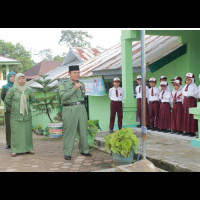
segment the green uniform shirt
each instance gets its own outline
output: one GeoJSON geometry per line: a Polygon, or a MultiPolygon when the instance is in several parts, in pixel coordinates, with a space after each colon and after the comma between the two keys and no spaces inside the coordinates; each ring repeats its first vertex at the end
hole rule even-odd
{"type": "Polygon", "coordinates": [[[11,108],[11,119],[13,119],[17,121],[27,121],[31,119],[32,118],[31,114],[31,110],[30,105],[31,103],[35,102],[35,97],[31,89],[29,88],[26,89],[25,93],[27,101],[28,115],[25,111],[25,115],[20,114],[20,106],[21,92],[15,88],[14,87],[9,89],[6,95],[4,103],[7,105],[5,106],[10,106],[11,108]]]}
{"type": "Polygon", "coordinates": [[[63,82],[59,87],[59,94],[61,98],[61,103],[64,104],[68,104],[77,102],[84,101],[85,94],[81,92],[81,89],[82,89],[83,91],[85,88],[85,87],[84,83],[80,82],[82,85],[82,87],[77,89],[74,88],[75,85],[71,79],[70,77],[69,79],[63,82]]]}

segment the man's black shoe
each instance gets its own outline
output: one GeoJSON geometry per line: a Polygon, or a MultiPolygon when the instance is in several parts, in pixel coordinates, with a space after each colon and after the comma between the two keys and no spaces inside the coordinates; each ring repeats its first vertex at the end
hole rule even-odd
{"type": "Polygon", "coordinates": [[[64,158],[64,159],[68,160],[71,160],[71,156],[69,156],[65,155],[64,158]]]}
{"type": "Polygon", "coordinates": [[[165,130],[161,129],[158,129],[158,132],[163,132],[165,130]]]}
{"type": "Polygon", "coordinates": [[[92,156],[92,154],[88,153],[81,153],[81,155],[86,156],[92,156]]]}
{"type": "Polygon", "coordinates": [[[12,147],[10,145],[5,145],[7,146],[4,148],[9,149],[12,147]]]}

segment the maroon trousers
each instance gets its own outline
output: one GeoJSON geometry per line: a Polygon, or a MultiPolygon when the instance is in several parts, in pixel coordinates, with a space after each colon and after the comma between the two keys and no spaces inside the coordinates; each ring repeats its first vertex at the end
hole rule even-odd
{"type": "Polygon", "coordinates": [[[197,107],[197,102],[196,98],[186,98],[185,96],[183,105],[184,107],[184,114],[183,127],[183,131],[187,132],[188,133],[194,133],[198,131],[198,122],[194,117],[193,115],[189,113],[189,108],[193,107],[197,107]]]}
{"type": "Polygon", "coordinates": [[[158,127],[159,111],[160,107],[160,103],[157,101],[153,102],[151,102],[149,103],[150,107],[150,114],[149,112],[150,116],[150,125],[153,129],[153,127],[157,128],[158,127]]]}
{"type": "Polygon", "coordinates": [[[171,110],[170,103],[160,103],[159,118],[158,128],[161,129],[171,129],[171,110]]]}
{"type": "Polygon", "coordinates": [[[182,103],[181,102],[179,103],[174,103],[173,105],[171,117],[171,130],[174,131],[183,131],[183,126],[184,112],[184,108],[182,103]]]}
{"type": "MultiPolygon", "coordinates": [[[[137,108],[138,116],[140,121],[140,125],[142,125],[141,112],[141,106],[142,108],[141,103],[142,99],[140,98],[138,98],[137,101],[137,108]]],[[[150,124],[149,113],[149,109],[147,101],[147,98],[146,100],[146,126],[149,126],[150,124]]]]}
{"type": "Polygon", "coordinates": [[[110,108],[110,123],[109,128],[113,130],[115,119],[116,114],[117,112],[118,120],[118,128],[121,129],[122,127],[123,110],[122,106],[122,102],[111,101],[110,108]]]}

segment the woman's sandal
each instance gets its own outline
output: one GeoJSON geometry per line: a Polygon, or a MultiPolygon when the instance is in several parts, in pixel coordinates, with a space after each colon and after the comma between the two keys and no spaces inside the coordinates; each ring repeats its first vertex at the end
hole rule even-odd
{"type": "Polygon", "coordinates": [[[16,157],[17,155],[17,153],[12,153],[11,155],[12,157],[16,157]]]}
{"type": "Polygon", "coordinates": [[[32,155],[36,153],[34,151],[30,151],[29,154],[33,154],[32,155]]]}

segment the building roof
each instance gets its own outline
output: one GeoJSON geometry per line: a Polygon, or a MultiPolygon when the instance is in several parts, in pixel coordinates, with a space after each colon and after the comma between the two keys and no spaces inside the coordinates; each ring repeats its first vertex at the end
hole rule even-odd
{"type": "Polygon", "coordinates": [[[16,64],[20,64],[22,63],[18,60],[11,58],[10,58],[0,55],[0,64],[7,64],[5,63],[13,64],[11,63],[16,64]]]}
{"type": "MultiPolygon", "coordinates": [[[[64,61],[61,66],[47,73],[51,79],[58,78],[68,78],[68,66],[74,64],[79,64],[80,66],[81,77],[86,77],[98,75],[102,75],[102,71],[110,72],[115,73],[121,71],[121,43],[119,43],[104,51],[98,55],[88,60],[83,61],[72,49],[70,49],[64,61]]],[[[172,36],[158,36],[152,35],[150,36],[146,36],[145,39],[146,49],[145,47],[146,55],[147,71],[149,71],[148,65],[149,65],[159,60],[177,49],[184,45],[178,42],[178,37],[172,36]]],[[[140,41],[132,41],[132,53],[133,67],[135,72],[140,71],[141,59],[141,46],[140,41]]]]}
{"type": "Polygon", "coordinates": [[[97,48],[72,48],[77,55],[84,61],[86,61],[90,59],[95,57],[96,56],[97,56],[101,53],[105,51],[107,49],[104,49],[99,47],[97,48]]]}
{"type": "Polygon", "coordinates": [[[32,79],[38,77],[38,76],[46,73],[60,66],[61,66],[62,62],[63,61],[43,61],[37,64],[33,67],[25,72],[24,73],[27,79],[32,79]]]}

